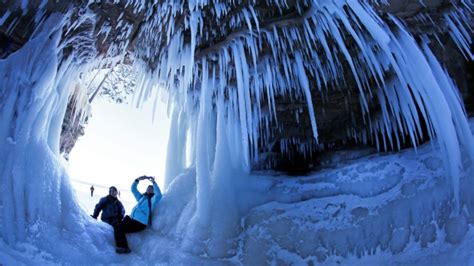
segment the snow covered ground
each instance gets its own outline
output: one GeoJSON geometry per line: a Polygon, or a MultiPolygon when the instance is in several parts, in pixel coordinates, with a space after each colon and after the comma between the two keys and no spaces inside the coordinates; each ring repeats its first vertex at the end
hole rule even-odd
{"type": "MultiPolygon", "coordinates": [[[[128,255],[117,255],[114,251],[112,227],[84,216],[83,227],[71,232],[49,236],[49,242],[38,243],[33,240],[28,243],[19,243],[9,246],[0,238],[0,265],[59,265],[63,264],[84,265],[98,264],[123,265],[158,265],[162,264],[211,265],[243,264],[248,265],[313,265],[317,264],[332,265],[474,265],[474,228],[472,183],[466,178],[473,172],[465,172],[461,180],[461,202],[465,203],[460,216],[448,215],[452,207],[452,187],[444,177],[442,161],[438,152],[432,152],[431,144],[424,144],[416,153],[411,149],[395,153],[374,153],[367,155],[367,150],[335,153],[326,159],[326,168],[306,176],[292,177],[273,172],[257,173],[245,178],[245,185],[237,189],[239,209],[243,213],[239,231],[233,241],[235,245],[227,258],[213,258],[207,253],[199,254],[187,252],[176,233],[180,213],[185,211],[187,196],[193,188],[194,171],[189,171],[176,179],[165,194],[156,213],[154,227],[128,237],[133,252],[128,255]]],[[[106,188],[96,187],[95,196],[90,198],[89,185],[73,181],[77,194],[77,200],[89,214],[100,196],[105,195],[106,188]]],[[[129,214],[133,202],[129,191],[122,191],[122,198],[129,214]]],[[[470,127],[474,132],[474,119],[470,120],[470,127]]],[[[3,224],[0,216],[0,231],[3,224]]]]}
{"type": "MultiPolygon", "coordinates": [[[[464,173],[461,179],[461,200],[464,204],[460,216],[451,214],[453,205],[450,181],[445,178],[442,159],[440,153],[432,151],[431,143],[418,148],[417,154],[411,149],[396,153],[364,155],[368,151],[352,152],[344,151],[332,154],[326,161],[327,168],[308,176],[295,178],[278,175],[265,177],[267,184],[261,187],[262,194],[266,195],[265,203],[252,208],[242,221],[243,231],[239,237],[239,250],[238,261],[248,264],[287,264],[370,265],[474,265],[473,199],[472,168],[464,173]]],[[[470,128],[474,133],[474,119],[470,120],[470,128]]]]}

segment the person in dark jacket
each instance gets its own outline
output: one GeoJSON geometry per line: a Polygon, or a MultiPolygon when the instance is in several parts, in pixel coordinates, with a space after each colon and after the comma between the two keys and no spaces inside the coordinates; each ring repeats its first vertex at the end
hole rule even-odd
{"type": "Polygon", "coordinates": [[[118,200],[117,195],[118,192],[116,187],[113,186],[109,188],[109,195],[100,199],[99,203],[95,207],[94,213],[91,216],[96,220],[100,212],[102,212],[101,219],[102,221],[114,226],[122,220],[125,214],[125,210],[122,203],[118,200]]]}
{"type": "Polygon", "coordinates": [[[125,233],[132,233],[141,231],[146,229],[147,225],[151,226],[152,222],[152,213],[157,204],[162,197],[161,192],[153,177],[141,176],[134,181],[131,188],[133,194],[138,202],[132,211],[131,216],[125,216],[121,223],[118,223],[114,228],[114,235],[116,243],[116,253],[130,253],[131,251],[129,247],[125,233]],[[154,184],[148,186],[146,193],[140,194],[137,188],[139,180],[149,179],[154,184]]]}

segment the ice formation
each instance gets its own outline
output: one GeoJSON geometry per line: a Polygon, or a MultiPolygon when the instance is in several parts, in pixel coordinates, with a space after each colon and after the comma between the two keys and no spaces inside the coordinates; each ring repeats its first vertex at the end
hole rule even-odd
{"type": "MultiPolygon", "coordinates": [[[[265,17],[253,2],[244,5],[233,1],[208,1],[204,0],[147,2],[136,0],[123,3],[144,14],[144,20],[136,34],[132,37],[132,26],[120,18],[114,30],[107,22],[95,30],[96,16],[89,8],[90,3],[71,8],[70,12],[48,14],[44,3],[38,7],[33,2],[25,1],[17,7],[26,13],[29,8],[37,8],[37,25],[26,45],[0,61],[1,84],[0,99],[0,146],[3,223],[2,238],[8,243],[25,240],[47,226],[72,230],[85,219],[79,208],[75,205],[67,176],[59,161],[58,143],[62,119],[72,87],[86,85],[85,78],[92,70],[124,61],[130,41],[136,41],[132,53],[135,68],[141,70],[135,100],[138,105],[152,96],[153,91],[161,88],[168,93],[173,123],[171,127],[165,183],[170,189],[195,183],[187,197],[188,201],[178,208],[181,213],[165,208],[171,215],[157,226],[183,242],[184,248],[198,254],[205,252],[215,257],[224,257],[236,244],[229,240],[236,236],[242,216],[248,208],[245,197],[239,199],[234,187],[245,187],[246,175],[259,155],[259,145],[264,145],[278,119],[276,112],[276,98],[304,99],[308,108],[314,139],[318,143],[318,127],[311,92],[323,93],[345,82],[347,72],[351,73],[359,91],[360,105],[366,124],[364,129],[348,126],[347,139],[374,143],[382,150],[387,147],[400,148],[402,143],[411,142],[415,148],[419,143],[424,125],[443,156],[445,175],[452,190],[448,193],[453,199],[452,217],[461,214],[464,203],[460,191],[460,175],[474,162],[474,142],[456,86],[430,50],[426,37],[417,42],[395,16],[381,19],[369,2],[353,0],[317,0],[296,2],[295,8],[298,18],[285,19],[286,1],[274,0],[265,2],[281,14],[280,20],[272,20],[265,17]],[[104,54],[99,54],[94,45],[95,34],[106,40],[113,30],[121,32],[104,54]],[[188,167],[195,169],[195,180],[183,180],[176,177],[188,167]],[[373,114],[368,105],[377,100],[382,111],[373,114]],[[210,18],[218,30],[208,29],[210,18]],[[52,211],[58,215],[52,217],[48,214],[52,211]],[[218,22],[224,18],[231,18],[222,23],[218,22]],[[216,214],[225,212],[225,218],[216,214]]],[[[445,16],[451,36],[467,59],[472,60],[469,18],[472,4],[453,3],[453,11],[445,16]]],[[[0,18],[2,26],[7,21],[16,25],[7,18],[13,13],[5,12],[0,18]]],[[[369,243],[359,249],[371,250],[381,243],[369,243]]],[[[316,145],[302,150],[309,153],[323,147],[316,145]]]]}

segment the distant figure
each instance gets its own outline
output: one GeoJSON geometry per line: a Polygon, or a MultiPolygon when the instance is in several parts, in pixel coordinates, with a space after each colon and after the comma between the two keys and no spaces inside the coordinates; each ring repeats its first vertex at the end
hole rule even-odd
{"type": "Polygon", "coordinates": [[[93,194],[95,189],[93,185],[90,187],[91,195],[92,198],[93,196],[93,194]]]}
{"type": "Polygon", "coordinates": [[[116,250],[117,253],[130,253],[131,251],[129,247],[125,233],[132,233],[144,230],[147,226],[152,224],[152,212],[156,205],[162,197],[161,192],[153,177],[141,176],[134,181],[131,189],[133,194],[138,202],[132,211],[131,216],[126,215],[122,222],[114,226],[114,235],[117,247],[116,250]],[[140,194],[137,188],[139,181],[144,179],[148,179],[154,184],[147,187],[146,193],[140,194]]]}
{"type": "Polygon", "coordinates": [[[98,216],[102,210],[101,220],[113,226],[121,222],[125,214],[125,210],[121,202],[117,198],[117,188],[113,186],[109,188],[109,195],[100,199],[99,203],[95,207],[93,215],[90,215],[96,220],[98,216]]]}

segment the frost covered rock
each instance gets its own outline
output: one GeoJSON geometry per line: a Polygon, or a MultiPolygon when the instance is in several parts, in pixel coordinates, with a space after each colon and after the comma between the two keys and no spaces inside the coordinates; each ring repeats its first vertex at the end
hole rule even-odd
{"type": "Polygon", "coordinates": [[[79,137],[84,135],[85,131],[85,124],[88,118],[89,117],[83,117],[82,113],[77,111],[74,107],[77,103],[73,96],[68,103],[61,130],[60,145],[60,153],[64,155],[67,159],[74,146],[79,137]]]}

